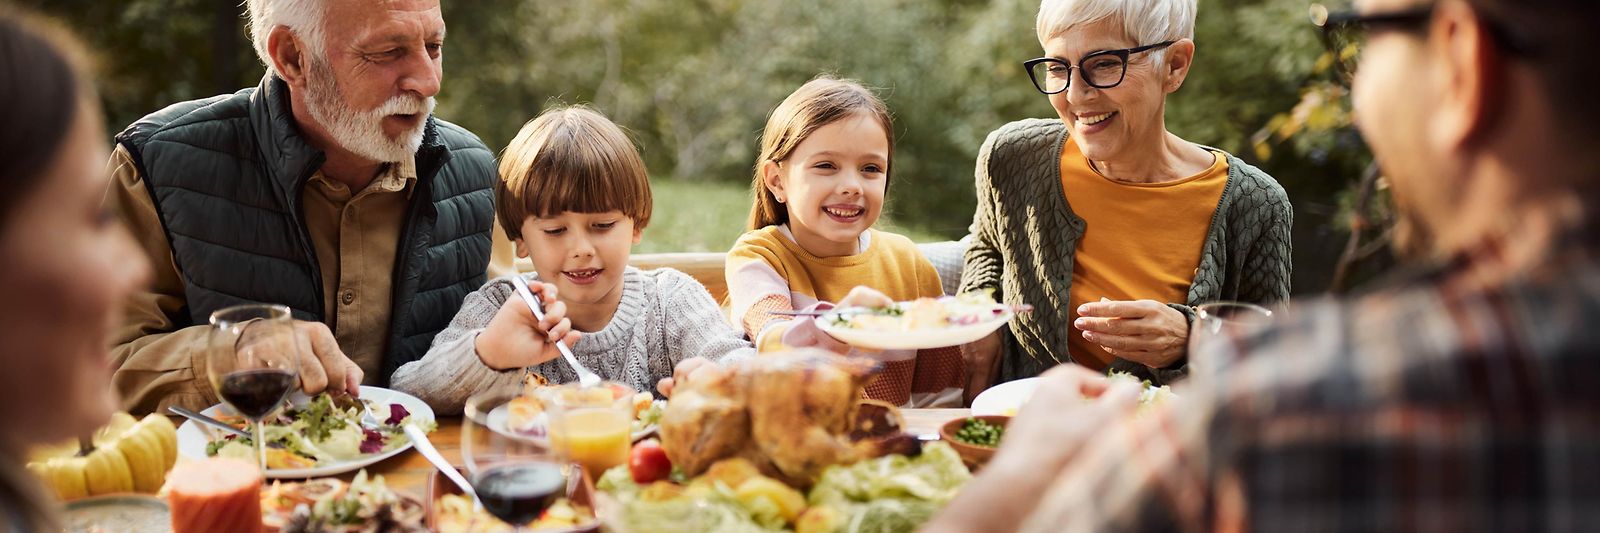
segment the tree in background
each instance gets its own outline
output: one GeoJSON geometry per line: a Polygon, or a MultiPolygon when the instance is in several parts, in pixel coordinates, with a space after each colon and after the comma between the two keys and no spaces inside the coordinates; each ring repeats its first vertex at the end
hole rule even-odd
{"type": "MultiPolygon", "coordinates": [[[[551,104],[589,102],[632,131],[654,173],[679,181],[747,183],[766,114],[789,92],[822,71],[857,79],[880,90],[896,116],[896,157],[889,209],[897,222],[951,238],[964,234],[973,210],[972,173],[976,152],[987,133],[1014,119],[1055,116],[1046,99],[1032,88],[1019,62],[1041,54],[1033,30],[1036,0],[471,0],[446,0],[445,87],[440,96],[439,115],[474,130],[491,146],[503,146],[523,123],[551,104]]],[[[1382,194],[1360,194],[1359,177],[1371,161],[1349,124],[1345,97],[1320,80],[1317,37],[1306,20],[1306,0],[1202,0],[1197,29],[1197,59],[1187,85],[1169,101],[1168,126],[1185,138],[1230,151],[1262,167],[1282,182],[1296,206],[1294,287],[1301,293],[1328,289],[1355,222],[1380,235],[1383,217],[1370,211],[1382,194]]],[[[256,85],[263,70],[246,42],[239,6],[213,0],[31,0],[35,8],[64,19],[101,50],[105,81],[102,85],[112,129],[170,103],[256,85]]],[[[1345,278],[1364,278],[1373,268],[1346,267],[1345,278]]]]}

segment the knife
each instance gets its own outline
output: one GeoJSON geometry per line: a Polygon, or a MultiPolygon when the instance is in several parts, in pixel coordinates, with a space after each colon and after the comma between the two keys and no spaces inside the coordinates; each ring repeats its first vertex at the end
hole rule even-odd
{"type": "Polygon", "coordinates": [[[416,450],[420,453],[439,470],[441,474],[454,483],[467,495],[473,498],[477,503],[477,496],[474,489],[465,477],[442,456],[432,444],[425,432],[414,424],[408,423],[403,428],[404,433],[409,437],[416,450]]]}
{"type": "Polygon", "coordinates": [[[179,415],[199,423],[211,426],[233,434],[243,438],[251,438],[250,434],[240,429],[227,424],[205,415],[179,406],[168,406],[168,410],[174,414],[179,415]]]}

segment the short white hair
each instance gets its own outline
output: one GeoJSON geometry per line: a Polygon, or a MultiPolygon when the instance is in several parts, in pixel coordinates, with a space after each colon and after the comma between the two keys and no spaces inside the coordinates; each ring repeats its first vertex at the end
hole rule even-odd
{"type": "Polygon", "coordinates": [[[275,73],[274,63],[268,50],[268,40],[273,30],[279,26],[286,27],[297,36],[315,60],[323,58],[325,32],[324,28],[326,7],[326,0],[246,0],[249,35],[256,53],[269,72],[275,73]]]}
{"type": "MultiPolygon", "coordinates": [[[[1111,20],[1120,23],[1127,38],[1139,46],[1183,39],[1193,39],[1198,0],[1042,0],[1036,24],[1036,33],[1041,44],[1060,36],[1073,28],[1106,20],[1111,20]]],[[[1159,60],[1162,55],[1154,55],[1159,60]]]]}

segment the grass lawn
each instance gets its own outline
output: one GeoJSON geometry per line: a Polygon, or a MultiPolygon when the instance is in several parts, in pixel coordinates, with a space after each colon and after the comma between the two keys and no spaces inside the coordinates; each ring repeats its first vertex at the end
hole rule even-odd
{"type": "MultiPolygon", "coordinates": [[[[752,202],[748,186],[743,184],[677,181],[668,179],[651,179],[651,186],[654,204],[650,226],[645,230],[641,244],[635,247],[634,253],[683,252],[726,252],[743,232],[752,202]]],[[[903,234],[917,242],[945,240],[939,237],[895,225],[892,220],[880,219],[876,225],[877,229],[903,234]]]]}

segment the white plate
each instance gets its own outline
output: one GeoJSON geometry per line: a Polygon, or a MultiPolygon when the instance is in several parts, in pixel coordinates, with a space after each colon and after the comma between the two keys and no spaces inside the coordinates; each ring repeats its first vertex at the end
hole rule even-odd
{"type": "Polygon", "coordinates": [[[973,416],[998,415],[1015,416],[1017,410],[1030,399],[1039,383],[1039,378],[1034,377],[1007,382],[988,389],[978,395],[973,401],[971,411],[973,416]]]}
{"type": "Polygon", "coordinates": [[[937,329],[923,329],[907,331],[887,331],[849,328],[833,325],[832,314],[816,318],[817,326],[836,339],[851,346],[879,350],[916,350],[957,346],[979,340],[1005,325],[1014,315],[1007,307],[1004,312],[987,320],[968,325],[937,329]]]}
{"type": "MultiPolygon", "coordinates": [[[[497,432],[516,438],[522,438],[541,443],[547,443],[547,416],[544,412],[535,417],[536,421],[529,428],[519,429],[512,429],[509,424],[509,405],[502,405],[490,411],[488,418],[489,425],[497,432]]],[[[657,431],[659,425],[652,425],[630,434],[631,442],[636,442],[649,436],[657,431]]]]}
{"type": "MultiPolygon", "coordinates": [[[[383,453],[365,456],[357,459],[325,463],[313,468],[297,469],[268,469],[265,477],[276,479],[295,479],[326,476],[354,471],[396,455],[413,447],[408,438],[403,445],[383,453]]],[[[425,402],[409,394],[377,387],[361,386],[361,398],[383,404],[400,404],[409,412],[413,420],[418,422],[435,420],[435,413],[425,402]]],[[[206,459],[205,449],[210,440],[209,432],[194,421],[187,421],[178,428],[178,452],[180,456],[195,459],[206,459]]],[[[232,413],[231,409],[222,403],[201,412],[209,416],[215,416],[219,413],[232,413]]],[[[407,439],[402,432],[397,438],[407,439]]]]}

